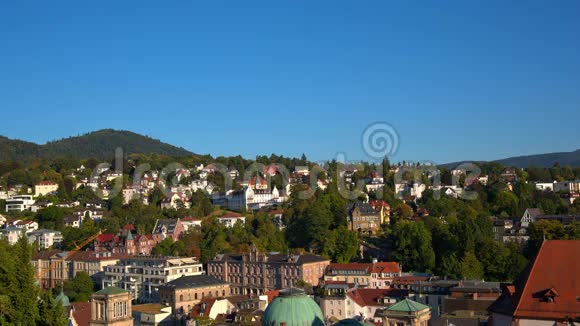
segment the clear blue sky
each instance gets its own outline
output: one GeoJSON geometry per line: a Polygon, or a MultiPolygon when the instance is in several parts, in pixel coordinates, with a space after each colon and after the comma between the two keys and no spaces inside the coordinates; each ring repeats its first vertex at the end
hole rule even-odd
{"type": "Polygon", "coordinates": [[[333,158],[337,152],[345,152],[348,159],[366,159],[359,140],[366,125],[385,120],[397,128],[400,138],[399,152],[392,160],[430,160],[439,163],[465,159],[493,159],[526,154],[580,149],[580,1],[410,1],[204,1],[73,1],[3,1],[0,5],[0,134],[39,143],[103,128],[129,129],[201,153],[253,157],[257,154],[305,155],[316,160],[333,158]]]}

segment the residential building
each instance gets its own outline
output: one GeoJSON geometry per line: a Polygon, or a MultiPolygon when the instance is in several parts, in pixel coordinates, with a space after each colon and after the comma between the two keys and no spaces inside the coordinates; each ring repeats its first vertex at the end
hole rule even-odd
{"type": "Polygon", "coordinates": [[[117,264],[104,267],[104,277],[102,283],[103,288],[110,286],[115,286],[130,291],[133,298],[143,303],[152,302],[159,302],[159,286],[183,276],[202,275],[203,271],[202,265],[197,259],[192,257],[186,258],[154,256],[136,256],[121,259],[117,264]]]}
{"type": "Polygon", "coordinates": [[[529,225],[529,223],[534,223],[539,216],[544,215],[543,209],[539,208],[528,208],[524,213],[521,219],[521,226],[527,228],[529,225]]]}
{"type": "Polygon", "coordinates": [[[557,182],[558,181],[553,181],[555,182],[534,182],[534,184],[537,190],[544,191],[554,191],[554,187],[557,182]]]}
{"type": "Polygon", "coordinates": [[[244,209],[249,209],[258,210],[262,208],[276,206],[287,201],[290,190],[290,186],[289,184],[282,190],[280,190],[276,187],[270,188],[267,180],[260,176],[254,176],[243,189],[238,191],[230,190],[225,193],[214,193],[212,196],[212,201],[215,205],[219,205],[225,208],[232,210],[240,211],[244,209]]]}
{"type": "Polygon", "coordinates": [[[174,193],[170,193],[166,198],[162,200],[161,204],[161,208],[164,209],[176,209],[181,207],[186,208],[190,208],[191,204],[191,201],[189,197],[185,193],[181,192],[178,192],[174,193]]]}
{"type": "Polygon", "coordinates": [[[554,184],[554,191],[558,192],[571,193],[580,193],[580,180],[575,180],[573,181],[566,181],[558,182],[554,184]]]}
{"type": "Polygon", "coordinates": [[[55,195],[58,189],[58,185],[56,182],[50,181],[41,181],[39,184],[35,185],[35,197],[50,195],[55,195]]]}
{"type": "Polygon", "coordinates": [[[368,203],[358,202],[347,204],[347,219],[350,231],[356,231],[367,234],[373,234],[377,232],[380,228],[382,222],[380,214],[370,205],[368,203]]]}
{"type": "Polygon", "coordinates": [[[376,313],[402,299],[408,295],[408,290],[392,289],[377,289],[354,288],[344,291],[333,291],[328,294],[323,296],[320,300],[320,307],[326,319],[340,319],[355,318],[370,322],[379,321],[376,317],[376,313]]]}
{"type": "Polygon", "coordinates": [[[224,214],[224,215],[216,217],[219,223],[220,223],[226,227],[229,228],[233,227],[238,221],[243,225],[245,222],[245,217],[241,214],[233,212],[228,212],[224,214]]]}
{"type": "Polygon", "coordinates": [[[380,218],[381,224],[388,223],[390,222],[390,205],[386,202],[383,200],[373,200],[369,202],[369,205],[378,213],[380,218]]]}
{"type": "Polygon", "coordinates": [[[30,210],[32,205],[34,205],[35,201],[32,195],[14,195],[7,199],[6,201],[5,210],[6,212],[30,210]]]}
{"type": "Polygon", "coordinates": [[[499,296],[501,292],[499,282],[469,281],[461,280],[458,285],[450,289],[450,296],[443,299],[442,315],[458,315],[458,312],[463,313],[467,312],[472,315],[480,316],[481,322],[486,322],[488,317],[487,309],[499,296]]]}
{"type": "Polygon", "coordinates": [[[107,252],[79,251],[73,253],[57,250],[46,250],[35,253],[32,258],[32,262],[41,285],[42,289],[54,288],[63,282],[71,279],[80,272],[85,272],[90,275],[97,284],[101,284],[101,280],[103,276],[104,266],[113,265],[117,263],[121,257],[107,252]]]}
{"type": "Polygon", "coordinates": [[[160,303],[169,305],[175,313],[189,314],[194,306],[206,297],[211,297],[216,298],[230,296],[230,287],[228,283],[209,275],[196,275],[192,276],[184,276],[164,284],[159,287],[160,303]]]}
{"type": "Polygon", "coordinates": [[[175,241],[179,240],[180,236],[184,231],[184,227],[179,218],[177,219],[161,219],[157,220],[152,233],[153,235],[161,240],[166,239],[164,238],[168,237],[172,238],[174,242],[175,241]]]}
{"type": "Polygon", "coordinates": [[[578,322],[580,315],[580,306],[578,288],[578,275],[580,275],[580,265],[577,259],[580,255],[580,240],[545,240],[542,245],[536,257],[531,264],[514,283],[503,287],[501,295],[488,309],[491,314],[489,325],[494,326],[506,326],[517,325],[521,326],[536,325],[570,325],[578,322]]]}
{"type": "Polygon", "coordinates": [[[401,270],[400,265],[396,262],[379,262],[375,260],[371,263],[330,263],[326,269],[324,276],[324,282],[331,281],[336,281],[354,284],[359,287],[384,288],[389,288],[393,282],[394,278],[401,275],[401,270]]]}
{"type": "Polygon", "coordinates": [[[131,294],[125,290],[113,287],[107,287],[93,294],[90,299],[91,307],[91,318],[89,322],[89,326],[133,326],[132,309],[131,294]]]}
{"type": "Polygon", "coordinates": [[[132,315],[134,323],[134,326],[167,326],[176,324],[171,318],[172,312],[172,308],[168,306],[160,304],[154,303],[149,304],[133,305],[132,308],[132,315]]]}
{"type": "Polygon", "coordinates": [[[40,229],[28,232],[27,235],[29,242],[38,244],[38,249],[44,250],[54,246],[59,246],[63,239],[63,237],[60,231],[51,230],[45,229],[40,229]]]}
{"type": "Polygon", "coordinates": [[[13,245],[17,242],[19,238],[25,234],[25,231],[21,228],[11,227],[8,227],[0,229],[0,239],[5,240],[11,245],[13,245]]]}
{"type": "Polygon", "coordinates": [[[308,254],[298,255],[290,255],[278,253],[261,253],[253,246],[250,253],[238,254],[222,254],[207,263],[207,274],[230,283],[233,294],[261,294],[268,290],[279,289],[294,286],[299,279],[316,286],[319,280],[324,274],[325,268],[329,265],[330,260],[317,255],[308,254]]]}
{"type": "Polygon", "coordinates": [[[201,225],[203,220],[202,218],[190,217],[189,216],[180,219],[183,226],[185,232],[186,231],[191,230],[197,228],[201,228],[201,225]]]}
{"type": "Polygon", "coordinates": [[[432,317],[436,318],[444,313],[444,300],[451,297],[451,290],[460,284],[460,281],[454,280],[427,280],[417,279],[410,283],[405,287],[410,291],[409,298],[415,301],[430,307],[432,317]]]}

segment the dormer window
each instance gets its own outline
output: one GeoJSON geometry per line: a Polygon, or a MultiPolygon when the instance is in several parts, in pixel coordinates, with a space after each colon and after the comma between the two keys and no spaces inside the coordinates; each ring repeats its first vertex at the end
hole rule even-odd
{"type": "Polygon", "coordinates": [[[549,288],[551,289],[546,290],[544,294],[543,295],[543,301],[550,303],[554,302],[555,301],[555,297],[558,297],[559,295],[557,291],[553,288],[549,288]]]}

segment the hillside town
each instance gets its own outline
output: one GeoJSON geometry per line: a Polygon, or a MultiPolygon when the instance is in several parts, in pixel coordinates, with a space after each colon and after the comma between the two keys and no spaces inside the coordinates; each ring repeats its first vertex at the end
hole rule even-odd
{"type": "Polygon", "coordinates": [[[566,323],[580,317],[574,287],[580,269],[567,258],[580,254],[580,212],[578,168],[524,169],[494,165],[482,166],[488,173],[473,178],[466,170],[441,168],[439,177],[431,167],[407,163],[357,166],[332,163],[321,166],[302,160],[290,170],[282,164],[264,164],[247,174],[218,162],[160,171],[153,170],[133,175],[96,166],[94,160],[58,169],[49,164],[37,175],[38,183],[25,183],[33,178],[31,169],[4,170],[1,193],[0,238],[6,248],[24,246],[33,249],[30,272],[40,291],[49,291],[71,325],[130,325],[264,324],[273,319],[278,323],[326,325],[348,323],[384,325],[507,325],[549,320],[554,323],[566,323]],[[295,299],[311,307],[312,314],[288,315],[286,306],[295,299]],[[460,241],[489,250],[465,249],[445,255],[451,241],[460,241]],[[493,194],[499,203],[484,202],[489,208],[478,212],[471,206],[493,194]],[[325,214],[330,219],[317,236],[313,232],[325,214]],[[556,176],[552,183],[539,179],[540,172],[556,176]],[[465,195],[476,192],[480,199],[473,201],[465,195]],[[341,196],[341,184],[352,197],[341,196]],[[301,199],[297,193],[311,193],[309,198],[301,199]],[[117,181],[123,188],[114,190],[117,181]]]}

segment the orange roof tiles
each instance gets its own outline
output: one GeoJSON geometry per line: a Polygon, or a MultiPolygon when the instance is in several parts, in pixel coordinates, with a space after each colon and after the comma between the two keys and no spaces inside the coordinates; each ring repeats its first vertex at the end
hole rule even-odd
{"type": "Polygon", "coordinates": [[[513,315],[518,318],[535,319],[557,319],[576,318],[580,317],[580,303],[578,299],[580,295],[580,264],[577,259],[580,255],[580,240],[549,240],[544,242],[533,264],[513,315]],[[553,297],[553,302],[549,301],[547,297],[553,297]]]}

